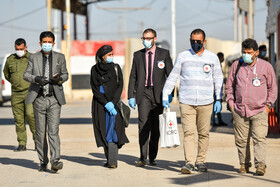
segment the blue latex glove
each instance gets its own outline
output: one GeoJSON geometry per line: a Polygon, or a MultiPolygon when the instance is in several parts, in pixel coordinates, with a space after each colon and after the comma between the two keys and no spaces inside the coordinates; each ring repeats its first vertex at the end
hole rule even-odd
{"type": "Polygon", "coordinates": [[[169,103],[171,103],[173,99],[173,97],[171,93],[169,96],[169,103]]]}
{"type": "Polygon", "coordinates": [[[112,102],[108,102],[105,106],[105,107],[110,113],[114,108],[114,104],[112,102]]]}
{"type": "Polygon", "coordinates": [[[214,110],[215,114],[220,113],[220,112],[222,109],[222,105],[220,101],[216,101],[214,105],[214,110]]]}
{"type": "Polygon", "coordinates": [[[129,106],[134,109],[135,109],[136,103],[135,102],[135,98],[130,98],[129,101],[129,106]]]}
{"type": "Polygon", "coordinates": [[[164,101],[163,99],[162,104],[165,108],[170,108],[170,106],[169,101],[165,100],[164,101]]]}
{"type": "Polygon", "coordinates": [[[111,115],[116,116],[117,114],[117,112],[115,108],[113,108],[113,109],[110,113],[111,115]]]}

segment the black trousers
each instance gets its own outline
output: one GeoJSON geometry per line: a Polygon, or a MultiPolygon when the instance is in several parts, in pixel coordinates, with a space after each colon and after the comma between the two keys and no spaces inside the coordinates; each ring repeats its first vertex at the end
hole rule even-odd
{"type": "Polygon", "coordinates": [[[163,110],[163,106],[161,104],[157,104],[155,100],[153,92],[153,88],[148,88],[146,87],[144,91],[143,97],[142,101],[138,104],[138,123],[139,135],[140,155],[140,159],[143,160],[147,159],[148,153],[149,155],[149,159],[151,160],[155,160],[158,150],[158,144],[160,135],[159,130],[159,115],[162,114],[163,110]],[[148,152],[149,149],[149,154],[148,152]]]}

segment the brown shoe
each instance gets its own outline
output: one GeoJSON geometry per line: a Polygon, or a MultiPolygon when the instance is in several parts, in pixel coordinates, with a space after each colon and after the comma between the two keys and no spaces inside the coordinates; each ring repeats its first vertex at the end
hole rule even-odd
{"type": "Polygon", "coordinates": [[[259,163],[256,170],[256,174],[262,176],[265,174],[266,165],[260,164],[259,163]]]}
{"type": "Polygon", "coordinates": [[[251,163],[247,164],[241,164],[240,168],[238,172],[239,173],[244,174],[249,172],[249,168],[251,167],[251,163]]]}

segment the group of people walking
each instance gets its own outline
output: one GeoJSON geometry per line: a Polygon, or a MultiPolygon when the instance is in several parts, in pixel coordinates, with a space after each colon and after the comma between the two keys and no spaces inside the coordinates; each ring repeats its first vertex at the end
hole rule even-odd
{"type": "MultiPolygon", "coordinates": [[[[129,106],[135,110],[137,105],[138,112],[139,159],[135,166],[143,167],[148,164],[155,167],[158,150],[158,144],[160,136],[159,129],[159,116],[163,111],[164,107],[169,108],[173,98],[175,85],[180,77],[179,97],[183,135],[183,143],[185,162],[181,169],[181,173],[190,174],[196,170],[200,172],[207,172],[206,156],[209,142],[209,134],[212,111],[219,114],[222,108],[223,84],[223,76],[219,59],[217,55],[205,49],[206,35],[202,29],[194,29],[190,34],[190,40],[191,48],[180,53],[175,60],[174,67],[168,50],[156,46],[157,34],[155,30],[148,28],[143,32],[142,37],[144,48],[134,53],[128,88],[128,94],[129,106]],[[195,156],[195,136],[198,132],[198,142],[197,153],[195,156]]],[[[41,51],[30,55],[27,51],[26,43],[21,43],[17,40],[15,44],[16,52],[8,58],[4,71],[7,80],[11,81],[15,100],[22,103],[21,110],[25,113],[17,114],[18,107],[17,102],[12,102],[13,111],[18,134],[19,146],[16,150],[26,150],[26,144],[25,125],[18,119],[26,119],[22,117],[28,112],[23,108],[33,104],[35,123],[34,139],[40,162],[39,171],[46,171],[48,162],[47,132],[50,148],[50,155],[51,171],[56,172],[64,167],[60,157],[59,123],[61,107],[65,102],[62,83],[68,80],[68,75],[64,55],[52,50],[55,38],[51,32],[47,31],[40,34],[41,51]],[[12,82],[16,74],[19,80],[21,75],[28,82],[24,88],[17,90],[19,81],[12,82]],[[24,61],[25,65],[13,67],[20,63],[24,61]],[[27,95],[25,101],[17,98],[23,98],[27,95]],[[18,49],[23,44],[24,48],[18,49]]],[[[251,167],[250,146],[250,136],[253,140],[254,150],[254,161],[257,175],[264,175],[266,167],[265,159],[266,151],[266,138],[268,127],[268,111],[273,105],[277,97],[277,85],[274,70],[270,63],[257,57],[259,53],[257,42],[252,39],[247,39],[242,42],[242,58],[233,63],[227,79],[226,87],[227,101],[233,116],[235,143],[237,147],[240,165],[239,173],[247,173],[251,167]]],[[[98,147],[103,147],[107,162],[103,165],[110,168],[117,168],[118,151],[124,144],[129,142],[125,132],[125,125],[120,111],[119,102],[123,88],[123,79],[121,67],[114,62],[114,49],[109,45],[104,45],[96,52],[96,64],[91,68],[90,81],[93,94],[92,107],[92,118],[96,143],[98,147]]],[[[32,106],[29,113],[33,116],[32,106]]]]}

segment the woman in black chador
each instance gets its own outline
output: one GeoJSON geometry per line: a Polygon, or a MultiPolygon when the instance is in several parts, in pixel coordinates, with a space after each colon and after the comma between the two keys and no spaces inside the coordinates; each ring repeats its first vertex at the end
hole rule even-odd
{"type": "Polygon", "coordinates": [[[104,45],[96,52],[96,64],[91,69],[91,85],[93,93],[92,110],[92,114],[94,131],[97,147],[103,147],[107,161],[104,166],[111,168],[117,168],[117,159],[118,151],[124,144],[129,142],[126,136],[125,131],[125,125],[119,111],[117,104],[120,99],[123,87],[123,79],[122,72],[119,65],[113,63],[113,48],[109,45],[104,45]],[[118,74],[115,74],[117,70],[118,74]]]}

